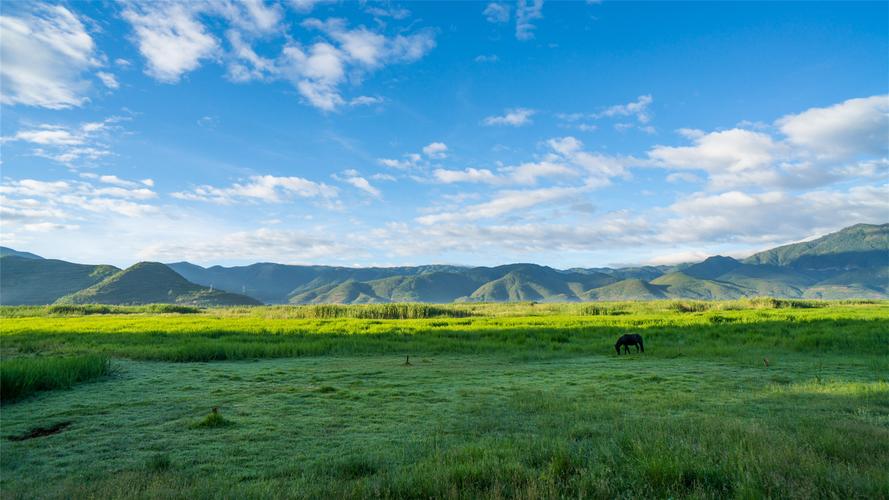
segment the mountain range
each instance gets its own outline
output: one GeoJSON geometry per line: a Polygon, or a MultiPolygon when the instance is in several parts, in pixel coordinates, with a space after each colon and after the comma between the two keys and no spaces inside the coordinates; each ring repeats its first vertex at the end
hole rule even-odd
{"type": "Polygon", "coordinates": [[[651,266],[620,268],[578,268],[563,270],[532,264],[512,264],[494,267],[468,267],[444,265],[378,268],[288,265],[268,263],[231,267],[214,266],[205,268],[185,261],[167,264],[143,262],[122,270],[112,266],[76,264],[0,247],[0,302],[4,305],[35,304],[128,304],[169,303],[201,305],[312,304],[330,303],[351,304],[405,302],[604,301],[679,298],[710,300],[760,296],[831,299],[860,298],[889,298],[889,224],[874,225],[858,224],[811,241],[782,246],[755,254],[743,260],[722,256],[713,256],[701,262],[669,266],[651,266]]]}

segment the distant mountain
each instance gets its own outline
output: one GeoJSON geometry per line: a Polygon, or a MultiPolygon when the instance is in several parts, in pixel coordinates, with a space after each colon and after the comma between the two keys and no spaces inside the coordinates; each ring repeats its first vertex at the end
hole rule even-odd
{"type": "Polygon", "coordinates": [[[714,300],[735,299],[751,295],[756,295],[752,290],[729,283],[705,279],[696,278],[683,272],[673,272],[651,280],[650,285],[656,285],[665,291],[667,295],[671,297],[707,300],[714,300]]]}
{"type": "Polygon", "coordinates": [[[157,303],[170,303],[204,306],[257,305],[261,302],[245,296],[203,287],[190,282],[164,264],[149,262],[142,262],[116,273],[93,285],[58,299],[55,303],[64,304],[125,304],[129,305],[157,303]]]}
{"type": "Polygon", "coordinates": [[[16,251],[16,250],[6,247],[0,246],[0,257],[13,256],[26,258],[33,259],[43,259],[43,257],[37,255],[29,252],[16,251]]]}
{"type": "Polygon", "coordinates": [[[584,300],[595,301],[647,300],[654,300],[667,298],[666,287],[651,284],[641,279],[635,278],[631,278],[590,290],[581,296],[584,300]]]}
{"type": "Polygon", "coordinates": [[[164,302],[216,305],[258,303],[291,304],[419,302],[586,301],[651,300],[668,298],[723,299],[757,296],[836,299],[853,298],[889,298],[889,224],[875,225],[858,224],[814,240],[775,248],[741,260],[717,255],[700,262],[669,266],[650,266],[619,268],[580,268],[561,270],[524,262],[493,267],[467,267],[443,265],[381,268],[288,265],[265,263],[234,267],[203,267],[186,262],[169,264],[143,263],[122,271],[110,266],[86,266],[48,259],[2,247],[0,253],[0,301],[4,304],[41,304],[59,302],[145,303],[164,302]]]}
{"type": "Polygon", "coordinates": [[[876,225],[858,224],[810,241],[782,246],[755,254],[743,261],[747,264],[769,264],[811,271],[825,271],[846,270],[889,266],[889,224],[876,225]]]}
{"type": "Polygon", "coordinates": [[[303,266],[263,263],[228,268],[219,266],[205,268],[186,262],[179,262],[167,265],[191,282],[202,285],[250,296],[265,303],[289,303],[291,295],[297,294],[331,284],[336,285],[350,280],[359,281],[368,281],[399,276],[410,276],[432,272],[458,270],[463,268],[452,266],[432,266],[377,268],[357,268],[322,266],[303,266]]]}
{"type": "Polygon", "coordinates": [[[119,271],[116,267],[104,265],[90,265],[76,264],[54,259],[44,259],[37,257],[23,257],[19,255],[33,255],[26,252],[13,252],[0,257],[0,302],[4,305],[30,305],[49,304],[64,296],[95,284],[119,271]]]}

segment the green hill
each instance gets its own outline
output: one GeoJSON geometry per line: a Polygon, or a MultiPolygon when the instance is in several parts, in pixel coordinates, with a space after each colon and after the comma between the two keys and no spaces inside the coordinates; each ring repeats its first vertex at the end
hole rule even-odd
{"type": "Polygon", "coordinates": [[[744,288],[728,283],[696,278],[680,272],[673,272],[651,281],[651,285],[657,285],[663,289],[668,296],[678,298],[687,298],[705,300],[724,300],[740,298],[751,294],[752,290],[744,288]]]}
{"type": "Polygon", "coordinates": [[[350,280],[345,282],[336,284],[330,284],[297,294],[291,297],[291,303],[296,304],[365,304],[384,303],[389,301],[387,299],[377,296],[371,286],[366,283],[350,280]]]}
{"type": "Polygon", "coordinates": [[[77,264],[59,260],[11,255],[0,256],[0,305],[34,305],[51,304],[61,297],[93,285],[119,271],[114,266],[77,264]]]}
{"type": "Polygon", "coordinates": [[[790,266],[801,269],[817,270],[855,269],[885,266],[889,265],[889,224],[874,225],[866,224],[858,224],[810,241],[782,246],[755,254],[743,261],[749,264],[769,264],[781,266],[790,266]]]}
{"type": "Polygon", "coordinates": [[[446,303],[452,302],[461,297],[468,296],[482,284],[479,280],[465,273],[447,272],[433,272],[412,276],[397,276],[368,282],[375,294],[393,302],[413,302],[446,303]]]}
{"type": "Polygon", "coordinates": [[[26,258],[33,259],[44,259],[40,256],[29,252],[18,251],[8,247],[0,246],[0,257],[13,256],[26,258]]]}
{"type": "Polygon", "coordinates": [[[151,262],[142,262],[116,273],[93,285],[59,299],[55,303],[64,304],[132,304],[171,303],[204,306],[249,305],[257,305],[261,303],[246,296],[211,289],[191,283],[164,264],[151,262]]]}
{"type": "Polygon", "coordinates": [[[660,287],[644,281],[640,279],[626,279],[621,281],[601,287],[590,290],[582,295],[582,300],[599,301],[649,300],[663,299],[667,296],[664,290],[660,287]]]}

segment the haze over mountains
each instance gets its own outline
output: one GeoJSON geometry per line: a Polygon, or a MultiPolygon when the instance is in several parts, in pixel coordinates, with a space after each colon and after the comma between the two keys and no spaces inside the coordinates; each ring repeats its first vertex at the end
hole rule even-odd
{"type": "Polygon", "coordinates": [[[467,267],[440,265],[382,268],[358,268],[260,263],[247,266],[206,268],[186,262],[168,264],[140,263],[123,270],[111,266],[75,264],[0,247],[0,303],[5,305],[67,303],[135,304],[168,303],[205,305],[306,304],[336,303],[347,304],[398,302],[519,301],[588,301],[649,300],[671,298],[706,299],[730,299],[754,296],[833,299],[856,298],[889,298],[889,224],[876,225],[858,224],[814,240],[778,247],[741,260],[717,255],[698,263],[673,266],[651,266],[619,269],[603,268],[561,270],[533,264],[512,264],[494,267],[467,267]]]}

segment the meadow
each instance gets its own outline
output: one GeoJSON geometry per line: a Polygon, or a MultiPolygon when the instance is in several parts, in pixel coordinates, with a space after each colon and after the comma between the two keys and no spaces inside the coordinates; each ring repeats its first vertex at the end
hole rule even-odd
{"type": "Polygon", "coordinates": [[[380,497],[403,498],[638,498],[889,498],[889,302],[754,299],[724,302],[664,301],[640,303],[285,306],[203,309],[180,306],[53,306],[0,308],[0,422],[0,490],[5,498],[271,498],[380,497]],[[631,332],[645,336],[645,353],[617,356],[613,346],[617,336],[631,332]]]}

